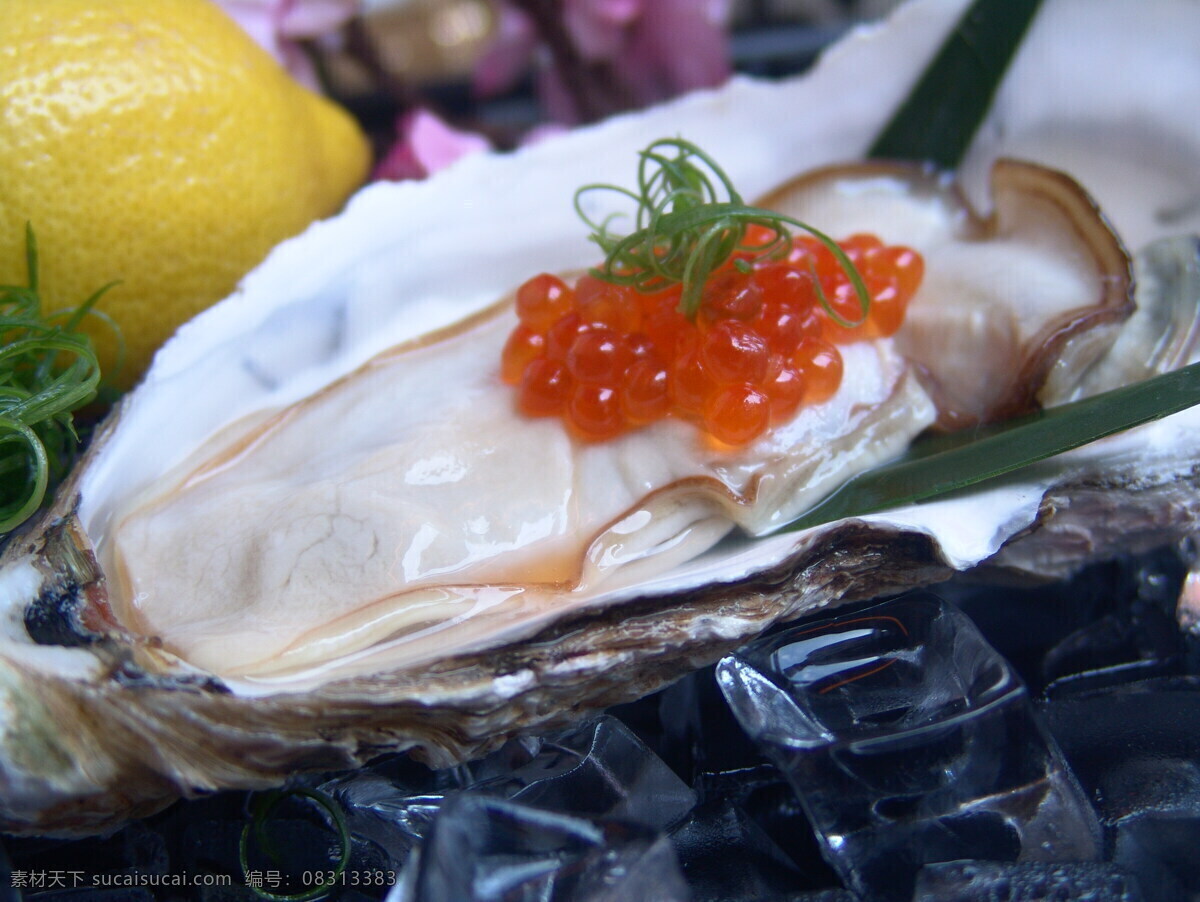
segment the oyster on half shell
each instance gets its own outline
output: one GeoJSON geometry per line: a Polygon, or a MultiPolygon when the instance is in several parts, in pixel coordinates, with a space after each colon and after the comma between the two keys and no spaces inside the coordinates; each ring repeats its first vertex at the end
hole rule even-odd
{"type": "Polygon", "coordinates": [[[769,534],[846,477],[898,453],[931,422],[968,423],[1068,397],[1128,354],[1127,257],[1084,191],[1063,174],[1023,162],[992,162],[1012,152],[1080,175],[1131,247],[1200,225],[1200,132],[1171,113],[1200,101],[1195,3],[1048,0],[964,169],[964,189],[981,216],[944,180],[906,168],[827,166],[859,156],[964,6],[962,0],[920,0],[829,53],[809,77],[773,85],[742,82],[505,156],[470,159],[426,183],[370,187],[343,214],[279,248],[230,299],[184,328],[115,415],[46,519],[7,546],[0,575],[0,819],[10,832],[86,831],[154,810],[183,793],[274,785],[296,769],[349,767],[385,750],[410,748],[436,765],[481,752],[518,729],[541,729],[652,690],[771,626],[815,607],[936,580],[1002,554],[1016,567],[1045,555],[1065,567],[1118,542],[1155,541],[1193,524],[1200,509],[1189,412],[1069,455],[967,496],[788,534],[769,534]],[[847,380],[837,396],[736,453],[706,446],[688,425],[669,420],[604,445],[577,445],[554,422],[518,420],[493,371],[512,311],[497,299],[536,270],[576,270],[594,261],[568,200],[582,182],[619,181],[634,151],[660,134],[684,134],[719,158],[742,189],[840,236],[865,229],[925,253],[929,277],[897,338],[847,346],[847,380]],[[1164,98],[1162,68],[1180,69],[1164,98]],[[1111,63],[1117,46],[1128,63],[1118,74],[1111,63]]]}

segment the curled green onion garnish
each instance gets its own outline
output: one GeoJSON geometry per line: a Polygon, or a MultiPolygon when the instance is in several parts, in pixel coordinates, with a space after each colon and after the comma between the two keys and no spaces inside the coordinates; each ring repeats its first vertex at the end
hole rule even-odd
{"type": "MultiPolygon", "coordinates": [[[[253,820],[244,825],[239,844],[239,859],[244,875],[251,875],[250,858],[250,839],[252,832],[257,845],[277,865],[284,863],[268,833],[267,826],[274,811],[286,799],[297,797],[313,801],[328,814],[337,833],[338,845],[338,862],[328,873],[329,879],[317,882],[314,886],[295,894],[279,894],[270,892],[259,885],[249,885],[254,894],[271,902],[309,902],[325,895],[338,883],[350,862],[351,854],[351,834],[340,807],[330,796],[318,791],[305,788],[274,790],[255,798],[253,820]]],[[[309,873],[318,870],[310,867],[309,873]]]]}
{"type": "MultiPolygon", "coordinates": [[[[833,309],[815,277],[816,294],[833,321],[844,327],[860,326],[867,318],[871,298],[857,269],[834,240],[812,226],[784,214],[747,205],[719,165],[699,147],[683,139],[659,139],[640,152],[636,191],[609,184],[586,184],[575,193],[575,211],[592,230],[591,238],[607,254],[603,264],[590,272],[599,279],[647,293],[660,291],[674,284],[682,284],[680,311],[690,319],[698,313],[707,279],[739,251],[764,258],[785,257],[792,246],[789,226],[805,231],[822,243],[834,256],[852,283],[862,312],[858,320],[848,321],[833,309]],[[626,236],[615,234],[609,229],[617,214],[596,223],[583,208],[583,196],[592,191],[616,192],[633,202],[635,230],[626,236]],[[748,230],[755,225],[775,233],[773,239],[758,244],[748,238],[748,230]]],[[[751,264],[739,258],[734,265],[746,272],[751,264]]]]}
{"type": "Polygon", "coordinates": [[[32,227],[26,226],[26,286],[0,285],[0,534],[11,531],[31,516],[41,505],[48,492],[66,474],[74,460],[78,443],[72,413],[95,398],[100,380],[100,370],[90,337],[76,330],[85,316],[100,316],[92,307],[115,282],[100,289],[74,310],[44,313],[39,293],[37,247],[32,227]]]}

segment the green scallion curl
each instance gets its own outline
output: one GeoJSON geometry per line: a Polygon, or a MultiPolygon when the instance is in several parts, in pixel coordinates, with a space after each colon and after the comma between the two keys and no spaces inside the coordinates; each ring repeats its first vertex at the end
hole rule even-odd
{"type": "Polygon", "coordinates": [[[90,337],[76,330],[84,317],[98,315],[93,306],[112,285],[102,288],[75,309],[44,314],[39,294],[37,246],[32,227],[26,226],[27,285],[0,285],[0,535],[19,526],[40,507],[51,488],[65,475],[73,462],[78,444],[72,413],[96,397],[101,373],[90,337]]]}
{"type": "MultiPolygon", "coordinates": [[[[845,328],[863,325],[870,310],[870,296],[859,272],[835,240],[812,226],[783,214],[747,205],[719,165],[699,147],[683,139],[659,139],[640,152],[636,191],[609,184],[589,184],[577,190],[574,202],[577,213],[592,230],[591,238],[607,254],[604,263],[590,273],[608,282],[650,294],[681,283],[680,311],[690,319],[698,313],[706,280],[738,251],[765,258],[785,256],[791,246],[790,226],[809,233],[832,253],[855,289],[861,316],[849,321],[834,311],[814,273],[815,290],[823,307],[834,321],[845,328]],[[634,232],[623,236],[610,232],[610,224],[618,217],[612,214],[597,224],[583,209],[583,196],[592,191],[616,192],[635,203],[634,232]],[[775,232],[775,239],[762,244],[748,243],[747,230],[756,225],[775,232]]],[[[738,262],[742,271],[749,269],[742,260],[738,262]]]]}
{"type": "Polygon", "coordinates": [[[17,481],[26,486],[26,491],[7,497],[9,493],[0,501],[0,532],[7,532],[30,517],[39,507],[48,487],[50,466],[45,446],[39,437],[32,429],[20,422],[5,416],[0,416],[0,480],[6,486],[17,481]]]}
{"type": "Polygon", "coordinates": [[[256,895],[271,902],[310,902],[323,896],[338,884],[350,861],[351,855],[351,834],[339,805],[329,796],[318,791],[304,788],[271,791],[255,798],[253,819],[243,827],[239,845],[239,859],[244,874],[250,873],[249,849],[252,832],[258,846],[277,864],[282,864],[282,860],[268,834],[267,827],[270,817],[281,802],[293,796],[308,799],[319,805],[330,817],[338,834],[339,850],[338,862],[332,870],[332,879],[295,894],[275,894],[257,886],[250,887],[256,895]]]}

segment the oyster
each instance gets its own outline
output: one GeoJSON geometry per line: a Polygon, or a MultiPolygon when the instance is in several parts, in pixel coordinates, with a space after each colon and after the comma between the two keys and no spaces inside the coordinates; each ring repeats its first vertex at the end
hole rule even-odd
{"type": "MultiPolygon", "coordinates": [[[[511,156],[470,159],[427,183],[373,186],[356,197],[343,215],[282,246],[229,300],[185,327],[114,417],[48,517],[6,549],[0,581],[0,816],[7,831],[87,831],[154,810],[182,793],[272,786],[293,770],[348,767],[386,750],[410,748],[436,765],[483,751],[517,729],[541,729],[646,692],[717,657],[774,623],[822,605],[933,581],[993,556],[1010,537],[1054,533],[1073,497],[1103,478],[1117,510],[1145,510],[1147,538],[1188,526],[1198,510],[1185,414],[963,497],[790,534],[749,539],[730,527],[767,534],[845,476],[897,452],[933,419],[966,423],[1079,391],[1083,371],[1109,353],[1127,310],[1124,255],[1080,189],[1062,175],[1022,163],[991,164],[1008,149],[1079,172],[1133,243],[1200,225],[1200,210],[1180,203],[1196,186],[1200,135],[1158,107],[1159,68],[1191,57],[1197,7],[1175,0],[1139,5],[1078,0],[1048,2],[964,171],[981,218],[939,179],[905,170],[837,168],[793,182],[772,197],[839,235],[867,227],[926,252],[933,275],[902,338],[853,346],[853,377],[839,396],[737,454],[706,449],[682,423],[666,422],[602,447],[573,445],[553,423],[517,423],[489,376],[510,312],[493,301],[537,269],[575,270],[593,261],[566,199],[584,181],[623,181],[622,165],[650,135],[684,133],[722,160],[746,195],[761,195],[802,172],[859,155],[965,4],[956,0],[922,0],[829,53],[812,76],[773,86],[748,82],[585,130],[511,156]],[[1060,115],[1103,93],[1137,96],[1142,138],[1128,148],[1096,139],[1126,127],[1105,107],[1064,129],[1060,115]],[[1087,77],[1050,79],[1066,42],[1087,77]],[[1109,62],[1114,39],[1143,53],[1117,76],[1109,62]],[[1167,166],[1140,153],[1169,137],[1177,149],[1167,166]],[[947,311],[962,354],[947,354],[947,311]],[[937,305],[934,290],[962,299],[958,306],[937,305]],[[1032,83],[1041,105],[1023,108],[1032,83]]],[[[1200,100],[1197,74],[1188,72],[1171,104],[1200,100]]],[[[1083,541],[1059,558],[1078,561],[1095,549],[1083,541]]]]}

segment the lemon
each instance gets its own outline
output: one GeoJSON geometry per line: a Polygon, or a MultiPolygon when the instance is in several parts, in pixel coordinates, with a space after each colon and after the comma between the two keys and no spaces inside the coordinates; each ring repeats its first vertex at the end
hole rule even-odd
{"type": "MultiPolygon", "coordinates": [[[[366,175],[370,153],[365,137],[344,110],[299,85],[218,7],[206,0],[4,0],[0,23],[0,284],[25,284],[25,222],[32,224],[39,246],[41,293],[47,308],[76,306],[101,286],[120,279],[99,305],[120,327],[128,356],[117,383],[128,386],[143,372],[153,353],[183,321],[230,293],[241,277],[277,243],[337,209],[366,175]]],[[[104,373],[112,371],[116,347],[109,330],[92,322],[104,373]]]]}

